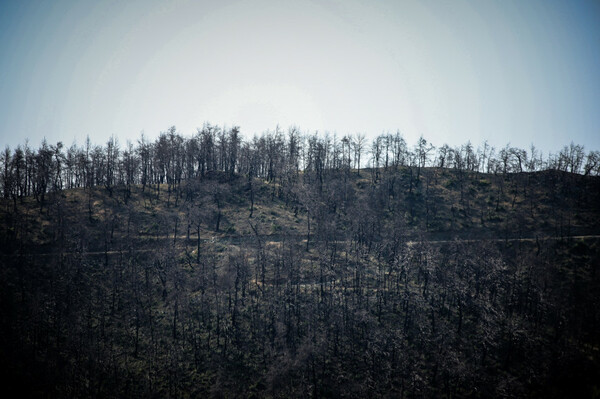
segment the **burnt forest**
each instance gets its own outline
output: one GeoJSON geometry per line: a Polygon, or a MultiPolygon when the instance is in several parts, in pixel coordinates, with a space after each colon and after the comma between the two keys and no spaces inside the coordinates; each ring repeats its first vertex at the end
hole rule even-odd
{"type": "Polygon", "coordinates": [[[536,149],[466,144],[453,146],[431,143],[422,137],[410,144],[399,132],[370,138],[360,134],[341,136],[303,133],[298,129],[276,130],[245,138],[238,129],[207,125],[186,136],[172,127],[154,138],[122,143],[115,136],[105,143],[86,141],[83,145],[43,142],[34,148],[28,142],[0,153],[0,366],[4,392],[18,392],[20,397],[63,398],[307,398],[504,398],[508,397],[573,398],[600,397],[600,152],[571,143],[547,155],[536,149]]]}

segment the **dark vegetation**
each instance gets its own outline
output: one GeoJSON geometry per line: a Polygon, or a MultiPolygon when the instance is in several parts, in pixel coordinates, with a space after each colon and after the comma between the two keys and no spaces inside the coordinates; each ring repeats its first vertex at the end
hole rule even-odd
{"type": "Polygon", "coordinates": [[[244,142],[235,128],[227,131],[207,125],[191,138],[181,137],[173,128],[151,143],[144,139],[121,148],[113,138],[104,146],[69,147],[44,143],[36,152],[24,146],[2,154],[0,228],[0,364],[5,391],[14,388],[24,397],[596,397],[600,396],[600,202],[599,155],[572,144],[544,160],[534,147],[528,152],[514,148],[433,147],[422,138],[410,149],[399,134],[380,136],[367,148],[364,136],[331,138],[276,131],[244,142]]]}

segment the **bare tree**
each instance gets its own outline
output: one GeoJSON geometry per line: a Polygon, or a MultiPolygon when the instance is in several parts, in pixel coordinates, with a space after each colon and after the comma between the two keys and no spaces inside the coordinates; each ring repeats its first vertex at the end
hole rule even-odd
{"type": "Polygon", "coordinates": [[[355,168],[357,169],[357,173],[360,177],[361,156],[365,149],[366,141],[366,136],[361,133],[357,133],[352,142],[352,144],[354,151],[355,168]]]}

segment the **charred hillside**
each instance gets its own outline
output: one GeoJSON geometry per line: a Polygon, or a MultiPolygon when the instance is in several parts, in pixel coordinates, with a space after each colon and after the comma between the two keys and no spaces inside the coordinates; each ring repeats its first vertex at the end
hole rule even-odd
{"type": "MultiPolygon", "coordinates": [[[[219,146],[199,145],[197,154],[205,154],[179,177],[175,171],[189,158],[154,157],[157,146],[149,146],[150,153],[117,150],[113,170],[105,149],[91,174],[93,162],[57,170],[56,151],[49,158],[47,177],[38,163],[29,181],[13,168],[4,181],[5,198],[0,202],[0,360],[5,384],[28,396],[63,397],[504,397],[591,397],[599,390],[600,305],[600,184],[590,156],[559,170],[540,168],[527,172],[522,153],[507,150],[506,164],[500,156],[490,163],[458,149],[439,166],[441,150],[434,156],[426,143],[412,151],[371,152],[372,167],[361,169],[343,143],[337,156],[309,137],[304,153],[284,140],[286,150],[261,157],[243,144],[228,148],[226,135],[223,153],[202,150],[219,146]]],[[[180,144],[193,152],[191,141],[180,144]]]]}

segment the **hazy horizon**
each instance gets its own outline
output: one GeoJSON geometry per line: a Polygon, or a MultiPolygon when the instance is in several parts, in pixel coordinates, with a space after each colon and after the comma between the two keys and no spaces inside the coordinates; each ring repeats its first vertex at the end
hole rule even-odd
{"type": "Polygon", "coordinates": [[[415,1],[369,3],[354,1],[254,1],[197,2],[189,1],[76,1],[2,3],[0,7],[0,63],[2,99],[0,105],[0,144],[14,147],[27,139],[36,147],[44,136],[50,142],[83,143],[88,134],[94,143],[103,144],[112,135],[122,143],[136,141],[142,132],[151,139],[174,124],[183,135],[189,135],[206,122],[221,126],[240,126],[243,136],[295,125],[305,132],[348,134],[365,133],[369,137],[398,130],[413,144],[421,134],[435,145],[460,145],[469,140],[476,146],[486,140],[497,148],[508,143],[526,149],[532,142],[545,153],[557,151],[572,141],[589,149],[600,150],[600,113],[595,111],[600,99],[600,86],[596,71],[600,70],[600,3],[596,1],[467,2],[415,1]]]}

